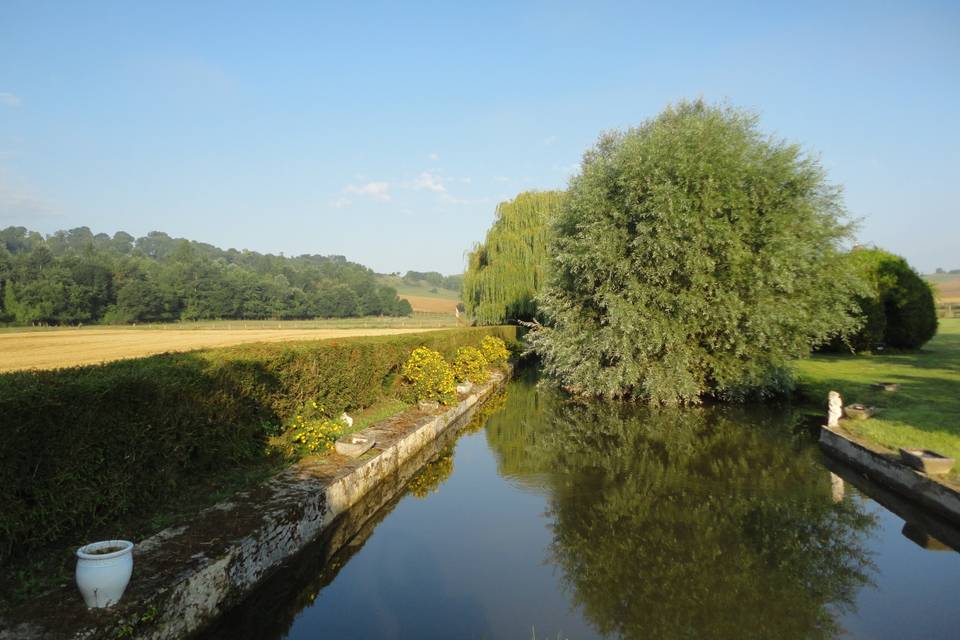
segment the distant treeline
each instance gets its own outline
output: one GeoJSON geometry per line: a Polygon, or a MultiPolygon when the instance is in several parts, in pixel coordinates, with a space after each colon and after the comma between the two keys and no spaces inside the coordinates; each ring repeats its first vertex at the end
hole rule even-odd
{"type": "Polygon", "coordinates": [[[378,315],[410,315],[410,303],[397,297],[396,290],[378,283],[372,270],[339,256],[306,255],[287,257],[233,249],[223,250],[208,244],[176,238],[156,231],[138,239],[121,230],[112,236],[81,227],[45,236],[22,227],[9,227],[0,231],[0,323],[25,325],[38,324],[123,323],[211,319],[292,319],[378,315]]]}
{"type": "Polygon", "coordinates": [[[402,278],[404,282],[413,285],[419,284],[422,280],[437,288],[441,288],[460,292],[463,282],[463,274],[445,276],[438,272],[429,272],[407,271],[402,278]]]}

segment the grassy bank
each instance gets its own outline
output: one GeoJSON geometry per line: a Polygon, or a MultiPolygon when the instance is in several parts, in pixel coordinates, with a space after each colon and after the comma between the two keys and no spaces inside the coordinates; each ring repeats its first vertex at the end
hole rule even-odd
{"type": "MultiPolygon", "coordinates": [[[[857,402],[877,406],[882,410],[875,418],[864,421],[844,421],[843,426],[851,432],[893,450],[902,447],[921,447],[931,449],[960,460],[960,319],[941,319],[938,334],[922,350],[912,353],[850,356],[822,355],[797,363],[796,368],[802,394],[811,401],[825,405],[828,391],[838,390],[847,404],[857,402]],[[879,381],[897,382],[902,386],[894,393],[871,390],[870,384],[879,381]]],[[[960,478],[955,471],[953,479],[960,478]]]]}
{"type": "Polygon", "coordinates": [[[56,371],[22,372],[0,375],[0,551],[0,562],[50,543],[64,541],[79,545],[89,533],[104,531],[123,518],[149,520],[161,505],[193,497],[198,483],[228,488],[242,482],[248,470],[255,476],[270,468],[266,444],[306,402],[318,401],[335,415],[344,409],[370,421],[396,404],[398,369],[414,348],[423,344],[451,358],[457,347],[477,344],[486,334],[515,339],[514,328],[493,327],[377,337],[248,345],[150,357],[56,371]]]}

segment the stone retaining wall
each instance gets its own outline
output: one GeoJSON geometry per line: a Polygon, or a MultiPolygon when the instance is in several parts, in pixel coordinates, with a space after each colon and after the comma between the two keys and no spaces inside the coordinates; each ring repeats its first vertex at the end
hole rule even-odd
{"type": "Polygon", "coordinates": [[[954,524],[960,524],[960,491],[906,465],[893,456],[853,437],[839,429],[823,426],[820,432],[819,444],[825,451],[863,472],[873,481],[888,487],[915,502],[936,512],[954,524]]]}
{"type": "Polygon", "coordinates": [[[305,459],[261,486],[200,512],[188,525],[167,529],[136,545],[133,577],[121,603],[109,610],[86,610],[73,583],[24,605],[0,621],[0,640],[46,640],[135,637],[156,640],[173,640],[197,633],[251,593],[269,575],[326,533],[332,533],[335,543],[342,545],[384,504],[388,502],[424,462],[437,451],[438,438],[454,423],[462,424],[487,397],[505,382],[506,376],[498,373],[489,383],[462,397],[456,406],[431,412],[410,410],[365,429],[362,433],[376,441],[374,448],[356,460],[335,454],[305,459]],[[356,505],[359,512],[346,519],[338,518],[356,505]]]}

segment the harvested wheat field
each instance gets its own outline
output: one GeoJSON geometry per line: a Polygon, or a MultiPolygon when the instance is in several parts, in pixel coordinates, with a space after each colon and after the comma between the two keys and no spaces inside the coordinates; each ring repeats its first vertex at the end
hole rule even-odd
{"type": "Polygon", "coordinates": [[[431,297],[417,296],[400,295],[400,297],[409,301],[414,312],[440,313],[455,314],[456,307],[459,302],[455,300],[431,297]]]}
{"type": "Polygon", "coordinates": [[[341,338],[348,337],[389,335],[437,330],[430,328],[293,329],[202,330],[180,329],[159,329],[146,328],[68,328],[49,331],[20,331],[0,333],[0,372],[28,369],[49,369],[89,364],[96,364],[113,360],[146,356],[166,352],[176,352],[249,343],[341,338]]]}
{"type": "Polygon", "coordinates": [[[936,292],[938,301],[946,303],[960,303],[960,276],[954,276],[954,277],[938,279],[933,281],[932,283],[936,292]]]}

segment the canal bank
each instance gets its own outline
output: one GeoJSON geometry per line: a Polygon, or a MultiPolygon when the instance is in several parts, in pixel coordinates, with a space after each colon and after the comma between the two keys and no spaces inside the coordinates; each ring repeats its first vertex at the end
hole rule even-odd
{"type": "Polygon", "coordinates": [[[821,426],[819,445],[829,454],[857,469],[873,481],[892,489],[916,504],[931,510],[956,525],[960,525],[960,491],[956,485],[941,477],[931,476],[907,465],[894,454],[865,439],[859,438],[840,427],[821,426]]]}
{"type": "Polygon", "coordinates": [[[950,638],[960,622],[952,606],[960,575],[960,555],[917,544],[916,526],[946,544],[956,539],[928,521],[888,511],[851,480],[842,493],[809,431],[805,413],[786,406],[718,406],[676,410],[573,399],[538,381],[534,371],[523,370],[482,410],[503,406],[468,428],[445,431],[456,440],[344,543],[323,541],[292,559],[200,638],[204,640],[283,640],[395,638],[656,638],[663,637],[748,638],[921,637],[950,638]],[[420,474],[433,479],[424,492],[420,474]]]}
{"type": "Polygon", "coordinates": [[[453,426],[463,424],[504,382],[507,376],[496,372],[490,382],[461,397],[450,409],[429,411],[410,410],[365,429],[362,434],[375,440],[374,448],[356,460],[335,454],[304,460],[266,483],[200,513],[189,525],[168,529],[137,544],[133,577],[122,602],[111,610],[86,610],[72,583],[13,610],[0,625],[1,639],[119,638],[130,637],[157,639],[183,638],[211,623],[219,614],[241,601],[258,583],[332,527],[340,515],[350,510],[353,526],[338,527],[341,544],[355,534],[358,527],[392,497],[426,460],[436,454],[439,438],[453,426]]]}

